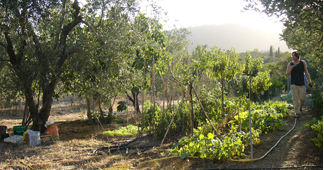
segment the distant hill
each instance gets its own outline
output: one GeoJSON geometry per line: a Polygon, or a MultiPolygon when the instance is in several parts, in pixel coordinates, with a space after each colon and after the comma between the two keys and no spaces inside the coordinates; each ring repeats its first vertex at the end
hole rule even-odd
{"type": "Polygon", "coordinates": [[[189,40],[190,40],[194,43],[188,46],[188,50],[190,51],[199,44],[202,45],[208,44],[208,47],[212,47],[213,45],[226,50],[232,48],[230,47],[235,47],[237,52],[246,52],[247,50],[252,51],[257,48],[261,51],[264,50],[269,50],[270,46],[273,45],[275,51],[280,47],[280,51],[284,52],[286,51],[290,51],[287,46],[285,42],[279,40],[280,35],[275,32],[250,27],[239,24],[225,24],[223,25],[206,25],[186,28],[191,32],[191,36],[189,36],[189,40]]]}

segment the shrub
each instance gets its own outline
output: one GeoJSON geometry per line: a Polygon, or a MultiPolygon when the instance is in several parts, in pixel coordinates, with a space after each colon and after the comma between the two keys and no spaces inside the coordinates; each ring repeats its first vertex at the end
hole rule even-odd
{"type": "Polygon", "coordinates": [[[319,90],[314,91],[312,93],[312,97],[314,105],[314,108],[317,113],[319,116],[319,117],[323,115],[323,91],[319,90]]]}
{"type": "MultiPolygon", "coordinates": [[[[175,112],[179,106],[175,106],[170,110],[174,110],[173,111],[172,113],[169,109],[165,109],[163,114],[163,110],[160,107],[156,105],[155,107],[151,105],[150,101],[146,100],[144,104],[145,104],[145,107],[143,113],[143,117],[141,127],[149,133],[153,133],[155,134],[157,139],[161,139],[163,138],[175,112]]],[[[184,101],[184,102],[178,112],[175,116],[173,123],[172,123],[170,128],[169,133],[176,133],[182,131],[182,127],[189,127],[189,116],[188,101],[184,101]]],[[[187,128],[184,128],[185,131],[187,131],[187,128]]]]}
{"type": "Polygon", "coordinates": [[[305,128],[309,128],[309,127],[313,130],[314,130],[317,136],[318,137],[312,138],[312,139],[316,145],[317,146],[323,150],[323,118],[322,118],[319,120],[315,118],[314,117],[311,121],[307,122],[304,126],[305,128]]]}

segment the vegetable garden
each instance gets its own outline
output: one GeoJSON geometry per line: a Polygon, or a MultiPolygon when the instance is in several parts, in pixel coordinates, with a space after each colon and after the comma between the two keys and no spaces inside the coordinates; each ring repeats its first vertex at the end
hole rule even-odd
{"type": "MultiPolygon", "coordinates": [[[[269,44],[270,50],[265,53],[257,49],[245,52],[237,52],[234,47],[230,49],[221,49],[216,46],[199,45],[192,51],[187,51],[189,31],[183,27],[165,30],[160,22],[160,9],[153,5],[152,12],[154,17],[141,13],[137,1],[130,0],[112,1],[89,1],[81,6],[78,1],[44,1],[40,4],[33,1],[0,1],[1,16],[0,59],[0,82],[2,86],[0,93],[1,109],[8,110],[10,118],[14,106],[23,106],[23,113],[18,116],[28,128],[42,133],[46,130],[44,124],[51,118],[55,102],[70,96],[76,97],[84,102],[84,107],[78,108],[81,113],[86,115],[86,125],[90,127],[100,127],[93,134],[99,132],[106,137],[132,136],[135,140],[150,136],[160,142],[160,150],[165,142],[177,138],[167,150],[168,154],[182,159],[197,158],[215,161],[254,160],[253,148],[262,142],[261,136],[285,129],[292,114],[291,97],[289,91],[289,79],[285,75],[287,63],[291,61],[291,52],[283,52],[269,44]],[[103,128],[115,124],[126,126],[109,130],[103,128]]],[[[323,83],[322,72],[322,40],[317,38],[322,36],[322,9],[322,1],[307,2],[301,1],[296,7],[293,1],[277,1],[272,4],[278,7],[271,9],[266,1],[256,1],[263,5],[263,11],[269,15],[284,16],[286,22],[282,37],[290,48],[297,49],[307,62],[307,66],[314,84],[308,95],[313,103],[308,104],[308,112],[313,107],[317,114],[311,114],[315,118],[305,124],[305,128],[310,128],[317,136],[312,139],[318,148],[322,148],[323,83]],[[306,38],[310,44],[302,44],[297,42],[291,37],[306,38]],[[297,10],[300,14],[291,13],[291,9],[298,9],[300,5],[306,8],[297,10]],[[297,29],[295,22],[291,23],[293,19],[300,21],[297,29]],[[285,4],[290,8],[285,9],[279,4],[285,4]],[[312,16],[305,15],[310,11],[314,12],[312,16]],[[312,31],[308,32],[310,24],[312,31]]],[[[6,158],[11,159],[10,151],[3,148],[7,154],[6,158]]],[[[246,6],[251,9],[255,9],[251,2],[246,6]]],[[[103,164],[100,168],[114,166],[103,164]]],[[[101,148],[111,149],[110,145],[101,148]]],[[[127,149],[125,143],[122,148],[127,149]]]]}

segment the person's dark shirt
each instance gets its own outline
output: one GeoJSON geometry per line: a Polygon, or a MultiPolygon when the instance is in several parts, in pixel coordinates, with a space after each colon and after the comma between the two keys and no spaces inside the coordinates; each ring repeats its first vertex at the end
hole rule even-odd
{"type": "MultiPolygon", "coordinates": [[[[296,65],[295,68],[292,69],[291,76],[291,85],[295,85],[300,86],[305,85],[304,78],[304,64],[301,60],[299,63],[299,64],[296,65]]],[[[292,61],[290,64],[290,65],[294,65],[292,61]]]]}

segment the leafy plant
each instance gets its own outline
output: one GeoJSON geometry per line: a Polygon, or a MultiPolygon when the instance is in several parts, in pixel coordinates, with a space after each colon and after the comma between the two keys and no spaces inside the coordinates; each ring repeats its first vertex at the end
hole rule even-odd
{"type": "Polygon", "coordinates": [[[125,101],[119,101],[118,104],[117,108],[117,112],[121,112],[127,109],[127,106],[125,101]]]}
{"type": "Polygon", "coordinates": [[[235,130],[231,130],[229,134],[224,137],[222,142],[217,140],[215,140],[215,136],[211,133],[205,135],[201,132],[201,128],[197,128],[199,129],[195,129],[195,135],[189,138],[187,137],[182,138],[179,142],[174,145],[172,149],[183,159],[189,156],[197,156],[200,158],[206,159],[231,160],[236,157],[242,157],[242,158],[246,157],[244,153],[246,137],[245,133],[241,132],[236,132],[235,130]]]}
{"type": "MultiPolygon", "coordinates": [[[[262,133],[267,133],[274,130],[279,129],[280,129],[286,124],[283,120],[283,117],[288,116],[288,111],[287,106],[288,105],[283,102],[268,102],[270,103],[266,103],[263,105],[258,105],[252,104],[251,107],[251,116],[253,127],[253,129],[258,129],[262,131],[262,133]]],[[[244,112],[240,112],[240,116],[242,124],[242,130],[244,131],[248,131],[249,129],[249,123],[248,112],[246,111],[244,112]]],[[[230,121],[229,123],[232,127],[238,125],[238,116],[234,116],[235,119],[230,121]]]]}
{"type": "Polygon", "coordinates": [[[305,128],[309,128],[309,127],[316,132],[317,137],[313,138],[312,139],[316,145],[317,146],[323,150],[323,118],[322,116],[320,120],[319,120],[315,118],[314,118],[308,122],[304,125],[305,128]]]}
{"type": "Polygon", "coordinates": [[[138,130],[140,130],[138,126],[131,125],[127,125],[129,126],[119,128],[118,130],[107,131],[103,132],[103,135],[110,136],[128,136],[130,135],[135,136],[138,132],[138,130]]]}
{"type": "MultiPolygon", "coordinates": [[[[172,112],[168,109],[163,112],[163,110],[161,110],[159,106],[152,106],[149,100],[148,100],[144,102],[145,107],[144,107],[142,123],[141,122],[141,127],[149,133],[155,133],[156,137],[156,138],[160,139],[164,137],[165,133],[170,122],[173,116],[174,112],[172,112]],[[164,117],[163,119],[163,115],[164,113],[164,117]]],[[[183,126],[188,128],[189,122],[189,114],[188,103],[186,100],[182,105],[178,112],[175,116],[173,123],[171,125],[170,129],[170,133],[174,132],[175,133],[179,132],[181,131],[183,126]]],[[[177,108],[173,108],[175,109],[170,109],[173,110],[177,110],[177,108]]],[[[174,107],[178,107],[180,106],[176,106],[174,107]]]]}

